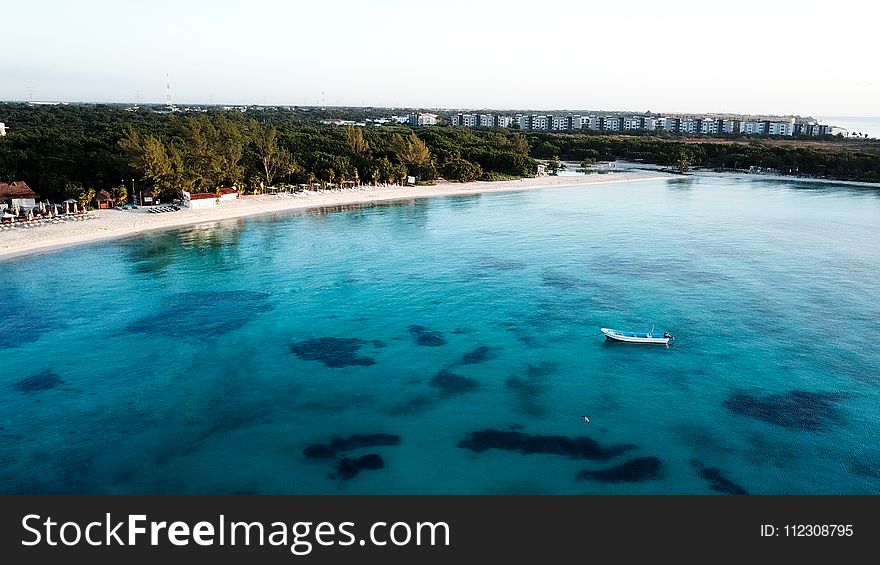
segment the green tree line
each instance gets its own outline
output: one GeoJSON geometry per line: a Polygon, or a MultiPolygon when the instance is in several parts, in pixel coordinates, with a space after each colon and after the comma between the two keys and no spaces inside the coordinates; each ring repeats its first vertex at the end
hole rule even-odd
{"type": "Polygon", "coordinates": [[[741,170],[756,167],[775,169],[782,173],[872,182],[880,182],[880,142],[863,144],[857,149],[847,141],[839,142],[814,143],[794,141],[783,143],[761,140],[723,142],[679,140],[657,136],[574,134],[537,132],[527,134],[534,157],[545,159],[556,158],[579,162],[609,161],[618,159],[663,165],[682,171],[697,167],[725,170],[741,170]]]}
{"type": "Polygon", "coordinates": [[[422,128],[415,130],[405,126],[342,127],[322,124],[293,111],[258,112],[255,119],[237,111],[162,114],[147,110],[129,111],[115,105],[30,106],[23,104],[0,104],[0,115],[12,129],[0,142],[0,180],[24,180],[44,198],[79,198],[90,190],[108,189],[116,199],[134,178],[137,190],[150,188],[170,197],[183,192],[211,192],[222,186],[236,185],[248,192],[259,192],[277,183],[399,183],[411,175],[426,183],[441,178],[457,181],[528,176],[536,171],[526,137],[516,132],[474,132],[456,128],[422,128]]]}

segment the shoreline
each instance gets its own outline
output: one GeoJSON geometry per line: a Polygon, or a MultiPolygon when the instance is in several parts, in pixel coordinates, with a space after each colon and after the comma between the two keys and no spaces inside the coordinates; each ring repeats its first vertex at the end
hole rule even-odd
{"type": "Polygon", "coordinates": [[[706,169],[693,169],[683,174],[675,173],[668,173],[668,166],[626,161],[614,161],[620,168],[628,171],[635,170],[649,172],[663,172],[671,178],[685,178],[689,176],[698,177],[723,178],[732,178],[740,180],[763,180],[797,182],[819,184],[830,184],[880,189],[880,182],[859,181],[809,177],[802,177],[794,175],[787,175],[768,173],[751,173],[740,170],[718,171],[706,169]]]}
{"type": "Polygon", "coordinates": [[[275,213],[282,213],[337,206],[377,203],[436,197],[531,190],[621,183],[669,178],[674,175],[647,171],[643,172],[619,172],[581,176],[552,176],[504,181],[477,181],[466,183],[443,182],[430,186],[412,186],[372,187],[366,190],[347,190],[339,192],[307,194],[303,196],[283,195],[246,195],[236,201],[207,209],[183,209],[162,214],[150,214],[147,207],[134,210],[92,210],[88,220],[11,230],[0,233],[0,261],[56,251],[65,248],[136,236],[153,231],[179,228],[201,224],[275,213]]]}
{"type": "Polygon", "coordinates": [[[818,184],[831,184],[876,189],[880,188],[880,183],[875,183],[864,181],[838,180],[821,178],[803,177],[776,174],[756,173],[749,173],[736,171],[726,172],[720,172],[705,170],[696,170],[683,175],[685,176],[689,175],[719,178],[733,178],[743,180],[759,180],[782,181],[818,184]]]}

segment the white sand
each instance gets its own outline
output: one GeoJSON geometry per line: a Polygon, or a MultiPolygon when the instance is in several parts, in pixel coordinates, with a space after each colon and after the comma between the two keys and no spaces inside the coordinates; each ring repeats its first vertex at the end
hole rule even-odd
{"type": "Polygon", "coordinates": [[[259,214],[330,206],[454,195],[536,189],[540,188],[615,183],[668,177],[654,172],[578,176],[556,176],[495,182],[439,183],[435,186],[403,187],[378,187],[301,195],[259,195],[243,196],[237,201],[204,209],[183,208],[179,211],[159,214],[149,213],[147,208],[132,210],[100,210],[89,212],[90,219],[23,228],[18,227],[0,232],[0,260],[7,258],[108,239],[130,236],[147,231],[243,217],[259,214]]]}

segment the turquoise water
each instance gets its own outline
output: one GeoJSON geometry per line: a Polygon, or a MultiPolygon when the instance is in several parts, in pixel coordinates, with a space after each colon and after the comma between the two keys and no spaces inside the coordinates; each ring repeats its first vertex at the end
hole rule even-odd
{"type": "Polygon", "coordinates": [[[880,493],[880,350],[875,339],[880,332],[880,191],[834,186],[708,178],[679,179],[441,198],[237,220],[86,246],[0,263],[0,491],[8,493],[696,493],[880,493]],[[677,336],[670,348],[606,343],[599,327],[645,331],[653,325],[677,336]],[[398,435],[400,439],[366,447],[344,447],[325,459],[305,457],[305,448],[358,434],[398,435]],[[384,465],[347,478],[340,461],[378,453],[384,465]]]}

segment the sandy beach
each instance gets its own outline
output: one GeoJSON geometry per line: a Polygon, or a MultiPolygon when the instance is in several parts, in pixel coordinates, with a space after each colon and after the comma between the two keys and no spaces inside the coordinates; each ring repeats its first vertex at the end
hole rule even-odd
{"type": "Polygon", "coordinates": [[[440,183],[433,186],[401,187],[370,187],[332,192],[307,193],[298,195],[246,195],[236,201],[206,209],[182,209],[178,211],[159,214],[148,213],[148,207],[131,210],[97,210],[89,212],[89,219],[23,228],[18,227],[0,232],[0,260],[54,250],[59,248],[130,236],[149,231],[245,217],[254,215],[332,206],[467,194],[515,191],[567,186],[577,186],[629,182],[669,177],[662,173],[645,171],[582,176],[554,176],[498,182],[440,183]]]}

